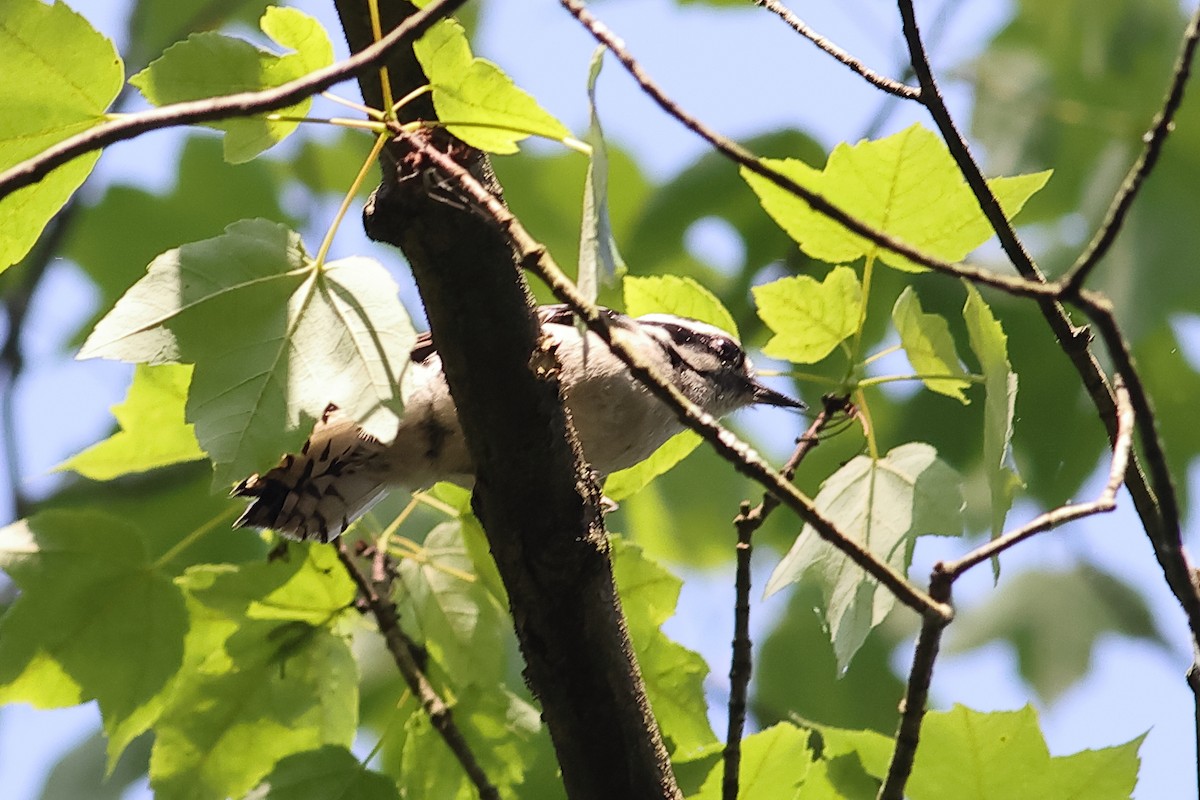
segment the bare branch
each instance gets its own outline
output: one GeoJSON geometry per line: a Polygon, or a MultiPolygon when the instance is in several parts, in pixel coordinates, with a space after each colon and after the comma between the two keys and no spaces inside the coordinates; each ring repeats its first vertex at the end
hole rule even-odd
{"type": "Polygon", "coordinates": [[[1115,383],[1118,406],[1118,435],[1111,459],[1108,480],[1102,492],[1096,500],[1086,503],[1069,504],[1040,515],[1028,523],[993,540],[958,560],[941,564],[939,568],[953,580],[972,567],[1039,533],[1055,528],[1067,522],[1084,517],[1113,510],[1116,506],[1116,495],[1123,483],[1127,471],[1133,436],[1135,414],[1128,392],[1119,374],[1115,383]]]}
{"type": "MultiPolygon", "coordinates": [[[[765,493],[760,504],[751,511],[748,501],[742,503],[740,512],[734,523],[737,533],[737,560],[735,584],[735,624],[730,673],[731,688],[728,706],[728,723],[724,753],[722,793],[723,800],[737,800],[739,790],[740,746],[744,728],[748,687],[752,671],[752,644],[749,633],[752,537],[780,502],[772,495],[765,493]]],[[[824,408],[797,441],[797,446],[781,472],[786,480],[791,481],[800,463],[819,442],[819,436],[834,414],[846,406],[847,398],[834,398],[827,396],[824,400],[824,408]]]]}
{"type": "Polygon", "coordinates": [[[829,40],[817,33],[778,0],[755,0],[756,4],[775,14],[800,35],[808,39],[819,48],[878,88],[896,97],[912,100],[919,100],[920,90],[884,76],[866,67],[863,63],[829,40]]]}
{"type": "Polygon", "coordinates": [[[464,4],[467,0],[435,0],[377,42],[343,61],[271,89],[174,104],[117,118],[70,137],[7,170],[0,174],[0,200],[19,189],[37,182],[55,168],[81,155],[150,131],[174,126],[256,114],[289,106],[384,62],[392,50],[417,38],[439,20],[464,4]]]}
{"type": "Polygon", "coordinates": [[[686,112],[663,92],[648,76],[615,35],[586,9],[580,0],[560,0],[561,4],[602,44],[612,52],[643,89],[664,111],[705,140],[724,156],[806,202],[815,210],[869,241],[935,271],[962,278],[1018,296],[1044,298],[1046,302],[1052,302],[1053,288],[1042,282],[999,274],[986,269],[965,264],[955,264],[931,256],[860,220],[818,194],[764,164],[752,153],[733,141],[720,135],[686,112]]]}
{"type": "Polygon", "coordinates": [[[1100,227],[1084,251],[1060,281],[1065,295],[1073,294],[1081,287],[1091,271],[1109,250],[1144,182],[1154,168],[1167,137],[1172,130],[1175,115],[1182,102],[1197,44],[1200,40],[1200,7],[1196,8],[1186,29],[1169,88],[1161,109],[1156,115],[1150,129],[1143,137],[1145,147],[1133,165],[1112,202],[1100,227]]]}
{"type": "MultiPolygon", "coordinates": [[[[934,665],[939,651],[942,634],[949,621],[925,617],[916,645],[896,738],[896,744],[886,777],[878,795],[879,800],[903,800],[905,785],[911,773],[919,741],[921,725],[926,712],[934,665]]],[[[946,605],[950,603],[953,577],[941,570],[939,564],[934,567],[930,580],[930,595],[946,605]]]]}
{"type": "Polygon", "coordinates": [[[454,721],[451,709],[437,693],[417,662],[410,642],[401,629],[395,604],[390,600],[387,579],[382,575],[376,575],[383,580],[369,580],[358,567],[340,539],[333,543],[339,559],[358,588],[359,593],[374,617],[387,646],[402,676],[430,719],[432,725],[438,732],[451,750],[476,788],[482,800],[501,800],[498,791],[484,772],[454,721]]]}
{"type": "Polygon", "coordinates": [[[540,277],[560,301],[566,304],[610,349],[651,392],[670,407],[685,425],[698,433],[741,473],[757,481],[812,526],[817,533],[892,591],[901,602],[923,615],[948,616],[950,610],[935,602],[898,572],[857,542],[847,537],[816,510],[810,499],[800,492],[748,445],[693,403],[640,354],[631,333],[610,326],[596,306],[583,297],[541,244],[531,237],[512,213],[465,169],[418,137],[402,134],[402,138],[439,168],[453,185],[462,191],[475,208],[497,226],[520,256],[522,266],[540,277]]]}

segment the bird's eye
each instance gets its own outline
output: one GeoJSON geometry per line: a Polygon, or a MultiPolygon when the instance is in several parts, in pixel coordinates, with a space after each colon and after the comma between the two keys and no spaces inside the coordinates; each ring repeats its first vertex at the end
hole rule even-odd
{"type": "Polygon", "coordinates": [[[722,364],[736,367],[741,365],[744,362],[745,356],[744,352],[738,344],[732,340],[724,337],[719,337],[712,340],[711,345],[722,364]]]}

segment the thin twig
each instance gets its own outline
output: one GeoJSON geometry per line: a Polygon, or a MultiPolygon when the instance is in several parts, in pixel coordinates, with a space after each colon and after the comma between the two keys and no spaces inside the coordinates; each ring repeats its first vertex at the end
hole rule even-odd
{"type": "Polygon", "coordinates": [[[341,539],[334,542],[337,555],[375,619],[396,664],[404,679],[428,716],[433,727],[442,737],[461,765],[483,800],[499,800],[500,795],[479,764],[466,740],[454,722],[451,709],[437,693],[416,660],[411,643],[401,629],[396,608],[386,593],[386,571],[379,564],[380,556],[376,556],[374,568],[383,580],[372,581],[359,569],[341,539]]]}
{"type": "Polygon", "coordinates": [[[423,137],[402,133],[399,137],[423,156],[448,179],[447,185],[458,187],[477,212],[489,218],[508,239],[519,255],[521,266],[539,276],[559,300],[569,306],[584,324],[601,338],[613,353],[649,391],[669,406],[684,425],[700,434],[719,454],[743,474],[755,480],[812,526],[819,536],[832,544],[896,595],[901,602],[923,615],[947,616],[950,609],[931,601],[928,595],[913,585],[900,573],[843,533],[815,509],[812,502],[766,462],[756,451],[691,401],[641,354],[633,333],[609,325],[596,306],[585,298],[555,262],[544,246],[535,240],[508,209],[462,166],[430,145],[423,137]]]}
{"type": "Polygon", "coordinates": [[[1186,29],[1169,88],[1160,111],[1156,115],[1150,129],[1143,137],[1145,145],[1114,198],[1099,229],[1074,264],[1060,280],[1065,294],[1073,294],[1081,287],[1091,271],[1109,250],[1145,180],[1155,166],[1167,137],[1173,129],[1174,117],[1181,104],[1197,46],[1200,41],[1200,6],[1198,6],[1186,29]]]}
{"type": "Polygon", "coordinates": [[[70,137],[0,173],[0,200],[20,188],[37,182],[55,168],[81,155],[152,130],[175,126],[251,115],[286,107],[383,63],[394,49],[417,38],[439,20],[464,4],[467,0],[436,0],[408,18],[381,40],[340,62],[274,88],[255,92],[246,92],[208,99],[179,103],[123,116],[70,137]]]}
{"type": "Polygon", "coordinates": [[[1016,296],[1045,298],[1049,302],[1054,290],[1045,283],[996,273],[986,269],[966,264],[955,264],[932,256],[858,219],[820,195],[761,162],[754,154],[732,140],[722,136],[685,111],[665,94],[650,78],[615,35],[586,9],[580,0],[560,0],[561,4],[602,44],[613,54],[654,102],[667,113],[706,141],[724,156],[809,204],[811,208],[871,242],[930,269],[994,288],[1016,296]]]}
{"type": "MultiPolygon", "coordinates": [[[[737,534],[737,560],[735,586],[735,625],[730,672],[731,689],[728,705],[728,720],[726,742],[723,754],[722,800],[737,800],[740,781],[741,741],[744,729],[749,681],[752,673],[752,644],[749,633],[751,576],[752,537],[780,502],[770,493],[764,495],[759,505],[751,510],[748,502],[743,502],[734,523],[737,534]]],[[[845,407],[846,399],[826,396],[824,407],[798,441],[795,450],[781,471],[783,476],[790,481],[802,460],[819,442],[819,436],[835,412],[845,407]]]]}
{"type": "Polygon", "coordinates": [[[1108,480],[1099,497],[1092,502],[1068,504],[1040,515],[1028,523],[995,539],[957,560],[943,563],[939,568],[955,580],[965,571],[993,557],[1036,534],[1058,527],[1067,522],[1095,514],[1108,512],[1116,508],[1116,496],[1125,479],[1133,437],[1135,412],[1128,392],[1119,374],[1115,383],[1118,406],[1118,435],[1111,459],[1108,480]]]}
{"type": "Polygon", "coordinates": [[[775,14],[797,33],[808,39],[816,46],[878,88],[896,97],[912,100],[919,100],[920,90],[882,75],[866,67],[863,63],[835,44],[812,29],[792,11],[777,0],[755,0],[756,4],[775,14]]]}
{"type": "MultiPolygon", "coordinates": [[[[926,617],[917,641],[896,737],[896,744],[886,777],[878,795],[879,800],[903,800],[905,785],[910,775],[919,743],[921,725],[926,711],[933,670],[940,647],[942,634],[949,621],[926,617]]],[[[950,604],[953,578],[936,564],[930,578],[930,595],[942,603],[950,604]]]]}

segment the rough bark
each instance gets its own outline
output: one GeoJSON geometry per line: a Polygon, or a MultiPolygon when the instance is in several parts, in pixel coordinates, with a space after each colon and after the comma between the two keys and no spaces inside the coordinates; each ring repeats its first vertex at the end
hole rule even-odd
{"type": "MultiPolygon", "coordinates": [[[[384,158],[384,177],[363,215],[368,236],[401,247],[413,271],[477,470],[474,502],[508,593],[516,630],[526,661],[526,678],[543,709],[570,798],[679,798],[661,735],[650,711],[615,591],[597,490],[582,464],[561,400],[552,351],[543,349],[533,313],[534,303],[510,247],[500,231],[480,214],[449,197],[420,153],[393,147],[384,158]]],[[[351,49],[358,50],[371,40],[362,0],[336,0],[351,49]]],[[[402,96],[425,81],[409,52],[390,65],[395,95],[402,96]]],[[[485,159],[441,132],[429,138],[475,171],[489,173],[485,159]]],[[[388,2],[382,10],[384,31],[413,9],[405,4],[388,2]]],[[[380,105],[378,78],[360,82],[368,104],[380,105]]],[[[430,118],[433,111],[427,106],[411,112],[430,118]]]]}

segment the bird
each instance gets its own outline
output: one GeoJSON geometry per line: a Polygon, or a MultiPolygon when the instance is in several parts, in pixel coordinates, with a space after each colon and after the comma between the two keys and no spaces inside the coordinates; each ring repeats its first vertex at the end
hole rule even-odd
{"type": "MultiPolygon", "coordinates": [[[[231,495],[253,499],[233,526],[269,529],[290,539],[328,542],[340,535],[390,489],[421,490],[445,479],[470,488],[473,483],[473,465],[435,345],[429,333],[419,334],[409,356],[414,388],[406,402],[393,442],[386,444],[368,434],[332,404],[328,406],[299,453],[285,454],[275,468],[243,479],[231,495]]],[[[585,458],[599,479],[640,462],[684,427],[673,410],[648,390],[595,332],[580,330],[568,305],[539,306],[538,319],[557,359],[564,400],[585,458]]],[[[742,346],[730,333],[708,323],[664,313],[633,317],[605,308],[599,309],[607,324],[633,334],[634,347],[695,404],[715,418],[757,404],[804,410],[805,404],[761,383],[742,346]]]]}

